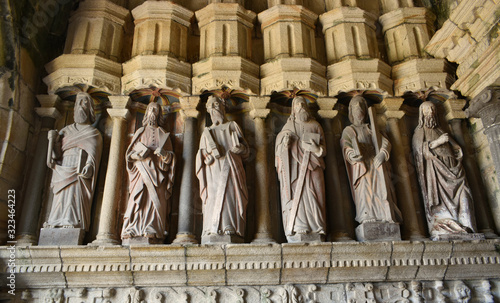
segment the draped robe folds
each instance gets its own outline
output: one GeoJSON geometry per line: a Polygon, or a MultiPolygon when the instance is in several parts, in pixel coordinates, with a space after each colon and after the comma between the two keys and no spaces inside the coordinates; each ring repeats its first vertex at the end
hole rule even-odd
{"type": "Polygon", "coordinates": [[[90,224],[90,217],[93,195],[95,188],[102,149],[102,137],[98,130],[90,125],[78,124],[74,123],[63,128],[60,132],[61,142],[62,160],[60,164],[56,164],[53,170],[51,186],[54,195],[50,214],[46,224],[53,227],[64,226],[72,226],[76,228],[81,228],[88,231],[90,224]],[[91,177],[87,179],[79,175],[78,166],[82,149],[87,154],[86,165],[91,165],[93,173],[91,177]]]}
{"type": "Polygon", "coordinates": [[[248,157],[249,150],[240,128],[236,122],[232,121],[221,125],[213,126],[207,128],[211,136],[210,139],[205,131],[201,136],[199,150],[196,157],[196,174],[199,180],[200,188],[200,194],[203,204],[203,235],[220,234],[229,229],[233,229],[238,236],[244,236],[246,221],[246,212],[248,201],[248,196],[245,171],[243,165],[243,160],[248,157]],[[240,155],[231,152],[230,149],[234,146],[232,137],[232,133],[236,134],[239,142],[245,149],[244,153],[240,155]],[[211,138],[217,146],[221,156],[217,159],[211,152],[211,138]],[[209,165],[205,164],[205,160],[208,155],[212,155],[214,159],[213,163],[209,165]]]}
{"type": "Polygon", "coordinates": [[[129,197],[127,207],[124,216],[124,220],[122,232],[122,238],[135,237],[146,237],[161,240],[165,237],[168,226],[168,215],[170,210],[170,206],[168,201],[172,194],[172,190],[175,170],[175,155],[173,154],[170,134],[165,132],[161,127],[156,127],[146,126],[138,129],[135,134],[126,152],[127,169],[129,177],[129,197]],[[136,151],[138,143],[140,142],[149,149],[149,154],[145,159],[139,160],[132,159],[131,156],[136,151]],[[154,152],[164,140],[167,140],[164,146],[166,156],[155,155],[154,152]]]}
{"type": "Polygon", "coordinates": [[[296,122],[288,120],[282,130],[278,135],[276,141],[276,159],[275,163],[281,187],[281,200],[283,224],[286,236],[291,236],[297,232],[309,232],[321,234],[325,234],[326,227],[325,220],[326,205],[325,198],[325,187],[323,170],[325,169],[325,164],[323,158],[326,153],[326,148],[323,131],[319,123],[313,119],[306,122],[296,122]],[[304,140],[304,135],[309,133],[318,134],[320,139],[319,144],[322,150],[320,155],[310,152],[308,163],[304,164],[306,165],[305,177],[301,194],[298,198],[298,206],[296,214],[292,214],[293,204],[293,200],[298,190],[298,185],[300,170],[306,151],[301,145],[301,141],[304,140]],[[285,148],[284,139],[286,134],[290,135],[289,148],[285,148]],[[293,220],[293,224],[289,224],[290,220],[293,220]]]}
{"type": "Polygon", "coordinates": [[[461,163],[463,155],[460,146],[452,139],[448,142],[433,149],[428,145],[433,141],[439,138],[444,132],[438,128],[434,128],[418,127],[415,131],[413,138],[413,148],[419,180],[423,194],[426,215],[431,237],[441,234],[449,234],[450,232],[442,229],[439,225],[444,224],[450,227],[455,225],[449,221],[458,223],[463,230],[462,232],[475,232],[475,224],[472,209],[472,197],[470,189],[467,184],[465,172],[461,163]]]}
{"type": "MultiPolygon", "coordinates": [[[[399,222],[402,218],[401,214],[395,203],[395,193],[387,170],[385,166],[385,162],[376,169],[374,165],[374,159],[376,155],[376,150],[373,140],[372,131],[366,123],[359,126],[349,126],[345,128],[342,134],[341,142],[346,168],[350,182],[351,190],[356,209],[356,216],[355,220],[360,223],[367,221],[399,222]],[[352,161],[350,157],[358,154],[359,152],[363,157],[361,161],[352,161]]],[[[382,135],[382,145],[379,150],[385,154],[386,159],[389,158],[391,146],[389,141],[382,135]]]]}

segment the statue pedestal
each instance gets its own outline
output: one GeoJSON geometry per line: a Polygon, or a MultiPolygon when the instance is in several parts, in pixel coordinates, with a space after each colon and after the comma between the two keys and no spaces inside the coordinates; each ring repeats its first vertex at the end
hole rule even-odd
{"type": "Polygon", "coordinates": [[[400,229],[399,224],[395,223],[369,222],[371,223],[364,223],[359,225],[355,230],[358,241],[363,242],[386,241],[401,241],[400,229]]]}
{"type": "Polygon", "coordinates": [[[85,234],[85,230],[78,228],[41,228],[40,235],[38,243],[39,246],[49,246],[72,245],[82,245],[85,234]]]}
{"type": "Polygon", "coordinates": [[[122,245],[126,246],[135,245],[143,245],[158,244],[162,244],[162,241],[158,239],[154,238],[142,237],[134,237],[132,238],[123,239],[122,241],[122,245]]]}
{"type": "Polygon", "coordinates": [[[323,242],[325,236],[321,234],[315,233],[310,233],[306,234],[297,234],[290,236],[285,237],[287,238],[287,243],[295,243],[314,242],[323,242]]]}
{"type": "Polygon", "coordinates": [[[240,236],[236,235],[223,235],[211,234],[213,235],[202,236],[201,240],[201,244],[215,244],[234,243],[244,243],[244,239],[240,236]]]}
{"type": "Polygon", "coordinates": [[[431,237],[431,240],[436,241],[441,241],[462,240],[484,240],[485,238],[484,234],[482,233],[458,233],[456,234],[449,234],[437,235],[433,237],[431,237]]]}

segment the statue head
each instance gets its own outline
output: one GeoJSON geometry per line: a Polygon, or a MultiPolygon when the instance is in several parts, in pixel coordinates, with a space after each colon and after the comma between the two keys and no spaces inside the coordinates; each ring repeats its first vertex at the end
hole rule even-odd
{"type": "Polygon", "coordinates": [[[96,120],[94,108],[94,103],[91,96],[85,92],[79,92],[76,97],[74,108],[74,121],[79,124],[93,124],[96,120]]]}
{"type": "Polygon", "coordinates": [[[355,125],[359,125],[363,124],[367,122],[368,112],[368,106],[366,101],[362,96],[358,95],[352,98],[349,104],[349,114],[348,114],[350,122],[355,125]]]}
{"type": "Polygon", "coordinates": [[[157,126],[161,125],[162,112],[162,108],[159,104],[155,102],[152,102],[148,104],[142,123],[143,127],[148,125],[157,127],[157,126]]]}
{"type": "Polygon", "coordinates": [[[419,110],[419,122],[418,127],[421,128],[425,126],[427,128],[435,128],[439,126],[438,123],[438,119],[437,114],[436,107],[433,103],[429,101],[425,101],[420,105],[419,110]]]}
{"type": "Polygon", "coordinates": [[[211,117],[213,124],[216,125],[222,124],[225,120],[225,102],[220,98],[214,95],[212,95],[208,97],[208,98],[206,106],[207,110],[211,117]]]}
{"type": "Polygon", "coordinates": [[[292,104],[292,112],[290,118],[293,120],[297,120],[301,122],[305,122],[311,119],[312,117],[308,109],[308,106],[306,101],[304,97],[302,96],[297,96],[293,99],[292,104]]]}

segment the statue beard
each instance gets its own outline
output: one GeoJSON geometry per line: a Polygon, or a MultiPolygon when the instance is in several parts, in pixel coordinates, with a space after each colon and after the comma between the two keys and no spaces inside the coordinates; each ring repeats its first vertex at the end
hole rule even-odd
{"type": "Polygon", "coordinates": [[[149,126],[157,126],[157,117],[155,115],[151,114],[150,114],[146,117],[145,122],[146,122],[145,124],[149,126]]]}
{"type": "Polygon", "coordinates": [[[80,106],[74,113],[74,121],[77,123],[82,124],[87,122],[88,118],[88,116],[84,109],[83,110],[80,106]]]}
{"type": "Polygon", "coordinates": [[[213,109],[210,113],[212,121],[212,123],[217,124],[222,124],[224,120],[224,114],[220,111],[213,109]]]}
{"type": "Polygon", "coordinates": [[[424,116],[424,124],[426,128],[434,129],[437,125],[436,118],[435,120],[434,116],[424,116]]]}
{"type": "Polygon", "coordinates": [[[300,122],[306,122],[310,119],[310,115],[306,110],[302,109],[301,108],[297,114],[297,117],[300,122]]]}

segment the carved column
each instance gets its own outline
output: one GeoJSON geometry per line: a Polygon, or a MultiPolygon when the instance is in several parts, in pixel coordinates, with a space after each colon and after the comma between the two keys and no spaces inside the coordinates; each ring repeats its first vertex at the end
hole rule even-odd
{"type": "Polygon", "coordinates": [[[194,233],[194,206],[196,195],[195,193],[198,189],[194,180],[195,166],[195,159],[198,143],[196,142],[197,136],[197,120],[199,113],[196,109],[199,102],[199,96],[192,96],[190,97],[181,97],[180,101],[182,110],[180,112],[184,120],[183,145],[182,161],[183,161],[181,184],[179,199],[178,228],[177,234],[173,243],[190,243],[194,244],[198,243],[194,233]]]}
{"type": "Polygon", "coordinates": [[[401,125],[405,113],[401,109],[404,99],[400,98],[385,98],[382,105],[386,107],[385,114],[387,118],[388,136],[392,146],[390,161],[392,168],[392,180],[396,193],[398,205],[403,215],[402,230],[402,238],[409,240],[421,240],[426,238],[425,234],[426,226],[424,221],[425,215],[421,209],[418,193],[412,189],[411,179],[416,182],[417,178],[414,167],[411,165],[413,156],[410,147],[409,136],[405,132],[406,128],[401,125]]]}
{"type": "Polygon", "coordinates": [[[92,244],[97,245],[110,245],[119,244],[119,235],[116,234],[117,227],[116,225],[119,212],[120,190],[123,183],[123,168],[125,165],[125,157],[127,126],[127,121],[130,117],[130,113],[126,106],[130,100],[129,96],[110,96],[109,99],[113,107],[107,110],[109,115],[113,120],[113,127],[105,183],[99,222],[98,233],[92,244]]]}
{"type": "MultiPolygon", "coordinates": [[[[466,112],[467,117],[481,118],[484,129],[484,133],[487,137],[491,155],[496,171],[497,182],[500,183],[500,121],[499,117],[500,113],[500,86],[493,86],[485,89],[477,96],[470,101],[470,105],[466,112]]],[[[490,201],[491,212],[496,226],[496,232],[498,233],[500,229],[500,205],[498,205],[497,201],[490,201]]]]}
{"type": "Polygon", "coordinates": [[[37,98],[42,106],[35,108],[36,113],[42,118],[41,129],[38,138],[36,149],[26,190],[21,213],[21,218],[18,227],[18,235],[16,240],[18,245],[27,245],[36,244],[38,240],[37,234],[39,214],[42,206],[43,188],[45,184],[45,178],[47,170],[47,162],[48,140],[47,136],[49,130],[53,129],[55,122],[61,115],[57,107],[60,101],[59,95],[37,95],[37,98]]]}
{"type": "Polygon", "coordinates": [[[270,99],[268,98],[250,96],[250,102],[252,109],[249,116],[254,120],[255,128],[255,140],[256,156],[255,163],[256,203],[255,207],[256,217],[256,233],[253,242],[264,243],[270,243],[275,242],[272,235],[271,228],[271,219],[269,205],[270,201],[268,188],[270,180],[269,176],[268,159],[268,139],[266,131],[266,118],[270,112],[266,107],[270,99]]]}
{"type": "Polygon", "coordinates": [[[328,231],[328,240],[333,241],[352,241],[352,239],[347,231],[347,221],[352,219],[350,216],[346,216],[346,211],[342,203],[338,203],[342,200],[342,187],[339,178],[339,169],[346,169],[338,166],[337,157],[340,155],[336,152],[335,143],[339,143],[332,126],[333,119],[337,117],[338,111],[333,109],[337,101],[335,98],[319,98],[317,102],[320,108],[318,114],[322,119],[319,120],[323,129],[325,138],[326,150],[325,162],[326,166],[324,175],[325,177],[325,190],[327,205],[328,231]]]}

